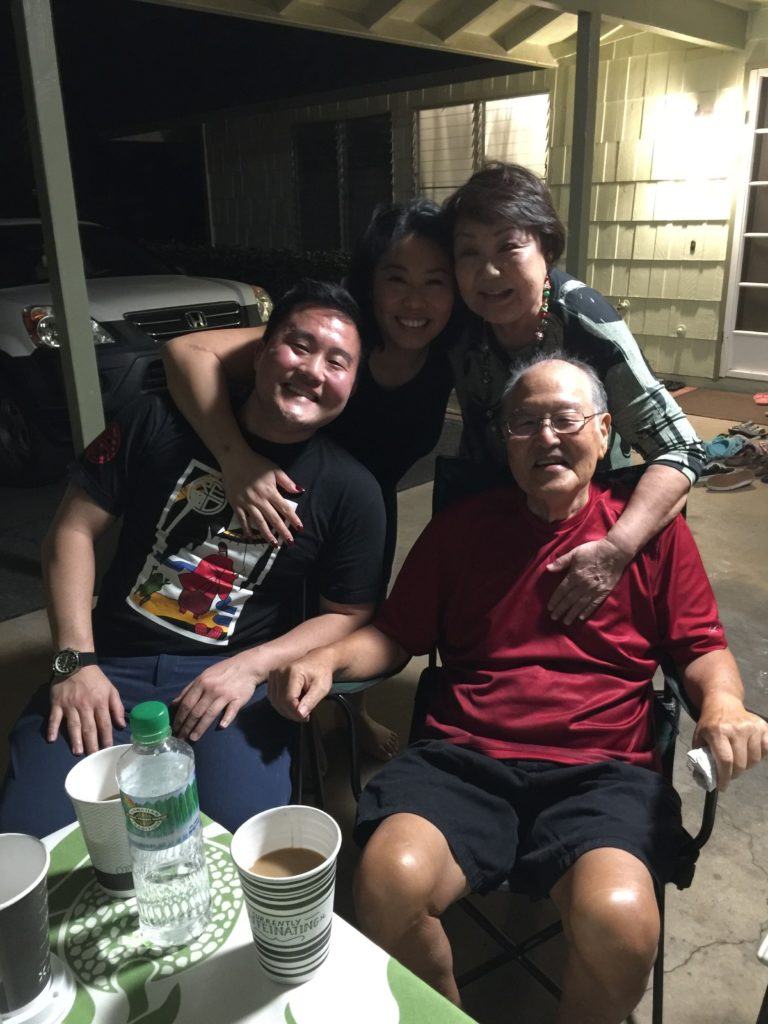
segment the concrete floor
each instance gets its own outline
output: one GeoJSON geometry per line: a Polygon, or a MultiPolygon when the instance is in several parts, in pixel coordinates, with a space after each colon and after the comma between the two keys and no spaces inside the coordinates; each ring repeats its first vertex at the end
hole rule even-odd
{"type": "MultiPolygon", "coordinates": [[[[667,889],[666,1019],[669,1024],[755,1024],[768,974],[754,956],[761,936],[768,928],[768,818],[765,813],[768,769],[765,763],[735,783],[721,798],[715,834],[702,853],[692,889],[683,892],[667,889]]],[[[749,707],[768,716],[768,485],[758,483],[744,491],[716,494],[697,487],[690,496],[688,518],[710,575],[733,650],[742,671],[749,707]]],[[[0,774],[4,773],[6,761],[5,734],[35,686],[46,677],[50,651],[45,613],[38,611],[0,623],[0,677],[3,696],[0,714],[0,774]]],[[[482,1024],[551,1024],[555,1017],[553,999],[536,988],[520,970],[510,966],[465,989],[466,1010],[482,1024]]],[[[338,818],[346,836],[339,868],[337,910],[353,920],[349,885],[357,854],[348,834],[355,813],[342,748],[333,735],[336,724],[329,709],[323,709],[329,764],[326,782],[328,809],[338,818]]],[[[403,742],[407,736],[412,694],[423,662],[415,659],[402,674],[373,690],[369,699],[374,714],[397,730],[403,742]]],[[[527,932],[552,918],[552,906],[496,895],[484,898],[481,905],[512,931],[527,932]]],[[[464,970],[496,951],[461,910],[454,908],[445,919],[455,949],[457,971],[464,970]]],[[[400,492],[400,531],[396,569],[430,515],[430,484],[400,492]]],[[[676,776],[690,830],[696,830],[702,799],[682,766],[676,776]]],[[[559,939],[533,957],[557,975],[563,951],[559,939]]],[[[709,439],[729,424],[722,421],[692,418],[701,436],[709,439]]],[[[636,1012],[637,1024],[650,1022],[650,1000],[647,995],[636,1012]]],[[[689,748],[693,725],[685,724],[679,750],[689,748]]]]}

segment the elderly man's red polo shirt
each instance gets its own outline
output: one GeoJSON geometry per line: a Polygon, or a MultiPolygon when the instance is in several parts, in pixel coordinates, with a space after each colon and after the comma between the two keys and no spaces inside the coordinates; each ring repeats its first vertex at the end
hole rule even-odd
{"type": "Polygon", "coordinates": [[[518,489],[493,490],[454,505],[433,519],[417,541],[374,624],[415,656],[437,646],[445,670],[442,683],[431,696],[425,735],[472,748],[496,758],[526,758],[574,764],[616,759],[648,767],[654,765],[651,681],[661,653],[668,652],[681,667],[707,652],[727,647],[715,600],[687,523],[679,516],[644,548],[624,572],[614,591],[588,620],[567,626],[552,620],[545,606],[564,574],[547,572],[546,564],[582,543],[603,538],[627,505],[629,493],[592,484],[588,504],[568,520],[548,524],[533,516],[518,489]]]}

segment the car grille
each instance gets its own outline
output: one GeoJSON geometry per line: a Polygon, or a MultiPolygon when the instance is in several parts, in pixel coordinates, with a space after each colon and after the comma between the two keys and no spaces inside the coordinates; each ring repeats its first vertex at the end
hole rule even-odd
{"type": "Polygon", "coordinates": [[[211,328],[240,327],[245,324],[242,307],[233,302],[220,302],[189,306],[129,312],[124,314],[125,319],[160,342],[179,335],[211,328]]]}
{"type": "Polygon", "coordinates": [[[141,389],[142,393],[157,393],[164,392],[167,388],[166,378],[162,361],[159,360],[149,363],[144,373],[141,384],[141,389]]]}

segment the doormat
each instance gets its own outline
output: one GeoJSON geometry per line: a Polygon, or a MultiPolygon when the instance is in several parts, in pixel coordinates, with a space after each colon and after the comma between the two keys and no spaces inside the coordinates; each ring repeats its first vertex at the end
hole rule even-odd
{"type": "Polygon", "coordinates": [[[698,388],[685,392],[679,392],[673,396],[686,414],[737,421],[751,420],[759,423],[766,422],[766,408],[757,405],[753,402],[751,394],[703,388],[698,388]]]}

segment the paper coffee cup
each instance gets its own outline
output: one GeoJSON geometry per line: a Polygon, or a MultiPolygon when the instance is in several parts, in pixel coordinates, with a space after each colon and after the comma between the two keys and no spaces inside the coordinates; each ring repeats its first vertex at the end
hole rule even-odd
{"type": "Polygon", "coordinates": [[[48,851],[40,840],[23,834],[0,834],[0,926],[0,1020],[10,1019],[21,1011],[45,1002],[51,982],[51,966],[48,924],[47,873],[50,861],[48,851]]]}
{"type": "Polygon", "coordinates": [[[106,748],[85,757],[68,773],[65,782],[65,789],[73,805],[98,882],[109,895],[120,897],[132,896],[134,892],[129,846],[123,810],[116,777],[116,766],[125,751],[130,748],[129,743],[106,748]]]}
{"type": "Polygon", "coordinates": [[[267,974],[276,981],[290,985],[303,983],[314,975],[327,957],[330,941],[335,883],[336,858],[341,844],[341,832],[333,818],[314,807],[295,805],[267,810],[246,821],[235,833],[231,846],[231,854],[238,871],[260,963],[267,974]],[[264,877],[249,870],[257,859],[269,853],[291,847],[307,849],[322,855],[322,863],[303,873],[287,877],[264,877]]]}

